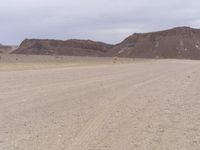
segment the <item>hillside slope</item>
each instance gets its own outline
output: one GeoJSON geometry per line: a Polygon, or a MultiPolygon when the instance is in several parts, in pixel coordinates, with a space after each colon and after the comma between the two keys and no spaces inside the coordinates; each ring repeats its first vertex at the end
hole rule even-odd
{"type": "Polygon", "coordinates": [[[79,56],[104,56],[108,49],[111,49],[113,46],[109,44],[106,44],[101,42],[97,42],[89,40],[69,40],[65,41],[57,40],[50,40],[32,39],[27,39],[23,41],[17,50],[12,53],[19,54],[27,54],[46,55],[44,54],[51,55],[60,55],[79,56]]]}
{"type": "Polygon", "coordinates": [[[97,42],[89,40],[69,40],[65,41],[57,40],[49,40],[31,39],[27,39],[23,41],[17,50],[12,53],[19,54],[28,54],[45,55],[43,54],[50,55],[57,55],[80,56],[100,56],[115,57],[115,56],[119,57],[140,58],[169,58],[200,59],[200,29],[195,29],[188,27],[178,27],[168,30],[155,32],[145,33],[136,33],[128,37],[120,43],[115,45],[107,44],[101,42],[97,42]]]}
{"type": "Polygon", "coordinates": [[[196,59],[200,59],[200,30],[198,29],[194,29],[187,27],[179,27],[163,31],[147,33],[136,33],[132,35],[127,38],[122,42],[121,43],[116,45],[113,49],[109,51],[109,54],[113,56],[127,57],[152,58],[181,58],[196,59]]]}

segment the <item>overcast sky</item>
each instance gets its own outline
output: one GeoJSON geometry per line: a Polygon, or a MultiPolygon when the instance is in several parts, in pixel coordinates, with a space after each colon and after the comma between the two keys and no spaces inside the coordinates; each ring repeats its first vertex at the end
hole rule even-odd
{"type": "Polygon", "coordinates": [[[197,28],[200,28],[200,0],[0,0],[0,43],[7,44],[19,44],[24,38],[34,38],[67,39],[75,38],[82,39],[89,39],[101,41],[109,43],[116,43],[121,41],[126,37],[136,32],[144,32],[160,30],[180,26],[189,26],[197,28]]]}

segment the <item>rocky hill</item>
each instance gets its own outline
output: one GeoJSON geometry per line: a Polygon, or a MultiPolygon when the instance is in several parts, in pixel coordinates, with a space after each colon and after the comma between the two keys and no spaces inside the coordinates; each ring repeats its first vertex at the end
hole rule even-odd
{"type": "Polygon", "coordinates": [[[97,42],[89,40],[69,40],[65,41],[57,40],[49,40],[31,39],[27,39],[23,41],[17,50],[12,53],[19,54],[25,54],[48,55],[60,55],[79,56],[105,56],[105,55],[109,49],[110,49],[114,46],[113,45],[107,44],[101,42],[97,42]]]}
{"type": "Polygon", "coordinates": [[[16,51],[12,53],[19,54],[30,54],[45,55],[43,54],[52,55],[59,55],[82,56],[108,56],[112,57],[116,56],[119,57],[142,58],[173,58],[196,59],[200,59],[200,29],[195,29],[188,27],[179,27],[163,31],[146,33],[136,33],[130,36],[120,43],[115,45],[106,44],[101,42],[97,42],[88,40],[69,40],[65,41],[57,40],[50,40],[28,39],[24,40],[16,51]]]}
{"type": "Polygon", "coordinates": [[[116,56],[124,57],[143,58],[177,58],[196,59],[200,59],[200,29],[195,29],[187,27],[178,27],[172,29],[163,31],[147,33],[136,33],[130,36],[124,40],[124,41],[117,45],[109,51],[109,55],[116,56]]]}

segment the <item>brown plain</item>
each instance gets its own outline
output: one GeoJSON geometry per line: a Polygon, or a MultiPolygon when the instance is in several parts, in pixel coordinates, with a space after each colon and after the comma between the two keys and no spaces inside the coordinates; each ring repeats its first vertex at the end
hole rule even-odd
{"type": "Polygon", "coordinates": [[[200,147],[200,100],[200,62],[193,60],[175,60],[171,59],[161,60],[145,60],[135,59],[105,58],[50,56],[41,56],[9,55],[5,54],[1,55],[0,66],[0,150],[148,150],[198,150],[200,147]]]}

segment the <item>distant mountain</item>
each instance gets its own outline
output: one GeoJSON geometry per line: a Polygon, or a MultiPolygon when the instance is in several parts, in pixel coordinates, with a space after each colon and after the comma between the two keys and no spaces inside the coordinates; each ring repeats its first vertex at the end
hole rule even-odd
{"type": "Polygon", "coordinates": [[[0,53],[10,53],[12,49],[13,50],[14,49],[14,48],[15,47],[11,46],[4,45],[0,43],[0,53]]]}
{"type": "Polygon", "coordinates": [[[0,48],[3,47],[5,47],[5,44],[4,46],[1,42],[0,44],[0,48]]]}
{"type": "Polygon", "coordinates": [[[0,48],[3,49],[3,48],[6,49],[7,48],[11,48],[11,46],[5,45],[4,45],[0,43],[0,48]]]}
{"type": "Polygon", "coordinates": [[[200,29],[195,29],[187,27],[179,27],[163,31],[147,33],[136,33],[132,35],[127,38],[122,42],[113,47],[110,51],[109,49],[109,55],[114,56],[124,57],[143,58],[181,58],[196,59],[200,59],[200,29]]]}
{"type": "Polygon", "coordinates": [[[89,40],[73,40],[75,39],[65,41],[57,40],[51,40],[45,39],[47,40],[37,39],[25,39],[21,44],[18,49],[13,52],[13,53],[18,54],[27,54],[46,55],[60,55],[79,56],[105,56],[106,52],[107,54],[108,49],[110,49],[114,46],[113,45],[107,44],[101,42],[97,42],[89,40]]]}
{"type": "Polygon", "coordinates": [[[119,57],[142,58],[169,58],[200,59],[200,29],[195,29],[188,27],[178,27],[168,30],[155,32],[145,33],[136,33],[128,37],[120,43],[115,45],[107,44],[101,42],[97,42],[89,40],[69,40],[65,41],[57,40],[49,40],[31,39],[27,39],[23,41],[17,50],[12,53],[19,54],[26,54],[49,55],[59,55],[82,56],[108,56],[112,57],[116,56],[119,57]]]}

